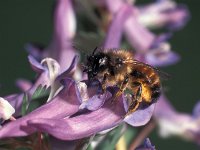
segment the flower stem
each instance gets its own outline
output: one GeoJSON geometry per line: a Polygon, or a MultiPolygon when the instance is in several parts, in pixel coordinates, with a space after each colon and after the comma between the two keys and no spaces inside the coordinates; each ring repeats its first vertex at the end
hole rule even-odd
{"type": "Polygon", "coordinates": [[[156,122],[153,120],[151,120],[138,134],[131,144],[129,148],[129,150],[135,150],[135,148],[139,146],[150,133],[152,132],[156,125],[156,122]]]}

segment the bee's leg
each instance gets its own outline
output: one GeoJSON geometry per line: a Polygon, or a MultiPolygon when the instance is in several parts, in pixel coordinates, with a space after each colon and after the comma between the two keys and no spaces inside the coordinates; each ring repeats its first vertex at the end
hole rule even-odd
{"type": "Polygon", "coordinates": [[[141,102],[142,101],[141,97],[142,91],[142,84],[139,82],[134,82],[134,86],[139,88],[136,90],[138,91],[136,91],[134,99],[137,101],[141,102]]]}
{"type": "Polygon", "coordinates": [[[132,100],[130,104],[126,115],[124,116],[126,116],[136,111],[139,106],[139,105],[142,101],[142,96],[141,98],[142,90],[142,86],[140,82],[134,82],[134,86],[138,87],[138,88],[134,96],[132,96],[132,100]]]}
{"type": "Polygon", "coordinates": [[[120,86],[119,90],[115,95],[112,101],[113,103],[116,99],[116,98],[120,96],[124,91],[127,87],[129,79],[129,78],[127,75],[124,80],[120,86]]]}
{"type": "Polygon", "coordinates": [[[140,102],[138,101],[132,101],[132,103],[131,103],[125,116],[125,117],[136,111],[139,106],[140,102]]]}
{"type": "Polygon", "coordinates": [[[103,93],[105,93],[106,90],[106,86],[107,78],[109,74],[107,73],[105,73],[103,79],[101,83],[103,93]]]}

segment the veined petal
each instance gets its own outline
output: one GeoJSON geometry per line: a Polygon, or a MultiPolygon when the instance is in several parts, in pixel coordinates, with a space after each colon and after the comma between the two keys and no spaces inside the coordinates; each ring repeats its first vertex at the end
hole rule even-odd
{"type": "Polygon", "coordinates": [[[99,109],[86,114],[83,114],[72,118],[60,119],[38,119],[30,120],[28,123],[29,125],[42,131],[47,132],[57,138],[64,140],[71,140],[80,139],[86,137],[88,137],[99,132],[113,127],[118,125],[123,121],[123,117],[125,114],[125,109],[124,111],[122,100],[120,96],[115,104],[111,104],[110,100],[107,100],[105,104],[99,109]]]}
{"type": "Polygon", "coordinates": [[[8,123],[3,126],[0,130],[0,138],[10,137],[19,136],[25,136],[34,132],[35,130],[36,129],[27,126],[27,121],[30,120],[38,118],[49,118],[58,119],[70,116],[78,111],[80,103],[80,95],[75,83],[76,82],[69,79],[68,79],[63,82],[65,84],[63,89],[59,92],[57,96],[53,98],[53,100],[46,104],[42,106],[25,116],[14,121],[8,123]]]}

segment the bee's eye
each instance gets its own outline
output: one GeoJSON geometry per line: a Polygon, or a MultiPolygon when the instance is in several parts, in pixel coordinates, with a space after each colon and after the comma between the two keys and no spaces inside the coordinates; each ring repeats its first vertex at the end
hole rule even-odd
{"type": "Polygon", "coordinates": [[[99,65],[102,66],[106,64],[107,60],[107,58],[105,57],[100,59],[99,60],[99,65]]]}

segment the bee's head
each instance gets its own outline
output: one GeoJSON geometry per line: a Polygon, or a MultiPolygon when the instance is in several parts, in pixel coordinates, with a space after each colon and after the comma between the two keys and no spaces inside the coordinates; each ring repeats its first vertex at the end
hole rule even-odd
{"type": "Polygon", "coordinates": [[[86,71],[88,75],[88,79],[90,80],[93,80],[98,74],[104,71],[108,68],[108,63],[109,57],[104,53],[100,52],[94,53],[94,51],[91,55],[87,56],[87,62],[86,66],[84,70],[85,73],[86,71]]]}

